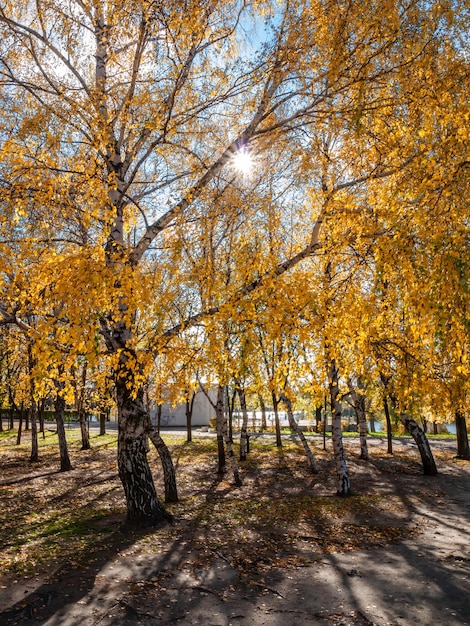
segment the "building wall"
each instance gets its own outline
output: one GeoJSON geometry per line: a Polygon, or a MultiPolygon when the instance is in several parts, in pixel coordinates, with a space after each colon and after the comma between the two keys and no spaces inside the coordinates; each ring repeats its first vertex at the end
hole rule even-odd
{"type": "MultiPolygon", "coordinates": [[[[210,418],[215,418],[215,410],[203,392],[198,391],[194,400],[192,416],[192,426],[208,426],[210,418]]],[[[165,402],[162,406],[161,421],[161,426],[186,426],[186,407],[185,403],[181,403],[175,406],[165,402]]],[[[208,391],[212,402],[216,402],[217,391],[215,388],[208,391]]],[[[156,425],[157,419],[157,409],[150,410],[150,418],[156,425]]]]}

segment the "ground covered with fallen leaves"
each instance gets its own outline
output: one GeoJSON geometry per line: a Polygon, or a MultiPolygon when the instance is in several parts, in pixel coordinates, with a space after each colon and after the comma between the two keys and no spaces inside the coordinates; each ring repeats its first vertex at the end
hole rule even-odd
{"type": "MultiPolygon", "coordinates": [[[[276,449],[273,438],[266,436],[252,437],[249,459],[241,465],[243,487],[235,488],[230,471],[222,478],[216,475],[216,450],[214,437],[196,435],[191,443],[185,442],[183,435],[163,434],[172,452],[177,472],[180,502],[167,506],[177,522],[151,533],[136,534],[123,550],[130,552],[144,549],[155,552],[170,541],[184,541],[197,557],[192,564],[195,569],[216,556],[226,560],[244,576],[260,576],[269,569],[296,567],[307,564],[319,554],[376,547],[422,532],[411,513],[412,502],[418,499],[440,499],[432,482],[422,475],[417,449],[408,441],[397,439],[393,456],[386,454],[386,438],[370,438],[370,462],[359,461],[358,439],[344,438],[354,496],[342,499],[335,495],[336,479],[330,441],[324,451],[321,437],[312,437],[310,442],[320,469],[319,474],[311,475],[301,448],[294,438],[286,437],[282,449],[276,449]]],[[[21,445],[16,445],[16,432],[0,432],[1,475],[0,480],[0,581],[4,587],[16,578],[34,576],[38,570],[53,572],[65,564],[71,569],[96,559],[97,549],[116,551],[117,532],[125,517],[125,503],[116,468],[116,434],[91,435],[92,450],[80,451],[79,431],[70,429],[67,433],[74,470],[64,473],[59,472],[57,436],[49,430],[40,442],[40,462],[29,462],[29,438],[27,432],[21,445]]],[[[458,464],[452,444],[435,451],[437,463],[458,464]]],[[[159,493],[164,493],[158,459],[152,449],[151,461],[159,493]]]]}

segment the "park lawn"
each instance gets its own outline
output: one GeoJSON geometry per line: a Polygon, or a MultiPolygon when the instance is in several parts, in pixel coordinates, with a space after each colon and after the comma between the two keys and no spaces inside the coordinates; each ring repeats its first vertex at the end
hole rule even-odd
{"type": "MultiPolygon", "coordinates": [[[[249,458],[242,466],[243,487],[234,487],[230,470],[221,478],[216,475],[216,443],[214,438],[196,437],[188,444],[183,436],[163,434],[171,450],[177,473],[180,501],[167,507],[175,518],[175,523],[150,531],[134,533],[124,541],[128,550],[159,551],[172,540],[185,541],[198,552],[200,562],[221,554],[242,572],[262,572],[274,567],[298,567],[316,558],[317,554],[379,546],[422,531],[408,514],[407,482],[413,481],[413,497],[438,497],[431,482],[422,480],[416,451],[400,451],[389,457],[379,439],[370,448],[370,463],[358,461],[357,441],[348,438],[345,442],[354,493],[350,498],[336,498],[334,464],[330,444],[324,452],[321,437],[311,443],[321,471],[315,476],[310,473],[301,448],[295,441],[286,441],[279,451],[271,440],[252,438],[249,458]]],[[[91,432],[91,450],[82,451],[78,430],[68,430],[67,434],[73,471],[59,473],[57,436],[49,430],[39,441],[40,462],[29,462],[29,433],[24,434],[22,445],[16,445],[16,432],[0,432],[0,566],[4,581],[9,577],[34,575],[38,571],[53,571],[65,563],[78,567],[96,558],[97,551],[116,550],[116,541],[123,541],[119,530],[125,517],[125,501],[116,466],[117,434],[100,436],[91,432]]],[[[150,457],[158,492],[164,493],[158,457],[152,447],[150,457]]],[[[451,453],[439,451],[436,457],[440,463],[454,463],[451,453]]]]}

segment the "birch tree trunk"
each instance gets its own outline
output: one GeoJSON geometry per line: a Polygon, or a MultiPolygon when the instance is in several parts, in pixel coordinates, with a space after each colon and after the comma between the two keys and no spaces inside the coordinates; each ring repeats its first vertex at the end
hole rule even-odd
{"type": "Polygon", "coordinates": [[[99,424],[100,428],[99,431],[99,436],[104,436],[106,433],[106,424],[107,414],[104,410],[99,413],[99,424]]]}
{"type": "Polygon", "coordinates": [[[365,460],[369,459],[368,451],[367,436],[366,402],[366,398],[364,394],[360,393],[353,384],[351,378],[348,378],[348,386],[349,392],[357,418],[358,422],[360,442],[360,459],[365,460]]]}
{"type": "Polygon", "coordinates": [[[383,397],[383,403],[386,421],[387,437],[387,454],[393,454],[392,441],[392,428],[389,409],[388,403],[386,394],[383,397]]]}
{"type": "Polygon", "coordinates": [[[192,417],[195,398],[196,394],[193,390],[191,398],[192,399],[186,398],[185,403],[186,428],[186,438],[187,442],[192,442],[192,417]]]}
{"type": "Polygon", "coordinates": [[[218,457],[218,468],[217,472],[220,476],[225,473],[225,469],[226,461],[225,457],[224,436],[225,415],[224,414],[223,387],[220,384],[218,387],[217,398],[215,409],[216,413],[217,439],[218,457]]]}
{"type": "Polygon", "coordinates": [[[40,426],[39,430],[42,434],[42,438],[45,439],[45,416],[44,418],[45,410],[45,402],[46,402],[45,398],[42,398],[39,404],[39,426],[40,426]]]}
{"type": "Polygon", "coordinates": [[[56,383],[57,393],[55,401],[55,413],[59,445],[60,461],[60,471],[62,472],[69,471],[73,469],[69,456],[65,430],[64,416],[65,412],[65,399],[61,394],[63,384],[56,383]]]}
{"type": "Polygon", "coordinates": [[[18,430],[17,434],[16,445],[20,445],[21,443],[22,432],[23,426],[23,418],[24,406],[22,401],[21,406],[21,408],[19,414],[19,419],[18,430]]]}
{"type": "Polygon", "coordinates": [[[266,411],[266,406],[263,398],[261,394],[258,394],[259,402],[260,402],[261,416],[261,431],[265,431],[267,430],[266,411]]]}
{"type": "Polygon", "coordinates": [[[33,373],[35,363],[30,342],[29,341],[27,350],[28,356],[28,368],[29,380],[30,402],[31,430],[31,449],[30,462],[39,462],[38,440],[37,421],[37,404],[35,398],[35,383],[33,373]]]}
{"type": "Polygon", "coordinates": [[[33,396],[31,403],[30,415],[31,417],[31,451],[30,462],[39,462],[38,440],[37,417],[37,406],[36,402],[33,396]]]}
{"type": "Polygon", "coordinates": [[[341,422],[342,410],[342,406],[339,397],[339,378],[335,360],[332,360],[329,369],[328,376],[331,405],[332,419],[332,438],[335,462],[338,479],[338,484],[337,495],[343,496],[347,496],[351,495],[351,487],[349,475],[343,447],[341,422]]]}
{"type": "Polygon", "coordinates": [[[279,402],[274,391],[272,391],[272,395],[273,409],[275,422],[276,444],[277,447],[282,447],[282,443],[280,425],[279,419],[278,408],[279,402]]]}
{"type": "Polygon", "coordinates": [[[235,383],[242,413],[242,424],[240,434],[240,456],[239,454],[240,461],[245,461],[247,457],[248,449],[248,437],[247,433],[248,421],[249,418],[246,403],[246,398],[244,389],[242,387],[240,379],[235,379],[235,383]]]}
{"type": "Polygon", "coordinates": [[[429,442],[422,428],[413,420],[408,417],[407,414],[403,414],[401,419],[406,428],[417,444],[421,457],[423,468],[424,475],[437,475],[437,469],[429,442]]]}
{"type": "Polygon", "coordinates": [[[318,473],[318,467],[312,452],[306,439],[297,422],[294,417],[292,407],[292,402],[290,398],[284,394],[282,394],[281,399],[286,407],[288,418],[289,426],[298,436],[303,446],[305,453],[310,465],[312,473],[318,473]]]}
{"type": "Polygon", "coordinates": [[[467,428],[465,416],[460,410],[457,410],[455,414],[456,431],[457,441],[457,457],[466,460],[470,460],[470,449],[469,445],[467,428]]]}
{"type": "Polygon", "coordinates": [[[165,494],[165,502],[178,502],[178,495],[176,478],[176,474],[170,452],[164,441],[153,425],[150,419],[148,418],[147,426],[148,430],[148,436],[158,452],[162,465],[164,478],[165,494]]]}
{"type": "Polygon", "coordinates": [[[119,425],[118,442],[118,471],[124,490],[127,507],[126,525],[133,527],[156,525],[163,521],[168,520],[169,516],[158,499],[147,456],[147,434],[146,427],[147,415],[144,408],[143,399],[143,391],[140,387],[135,394],[131,394],[125,374],[127,370],[125,361],[126,355],[121,353],[121,370],[116,372],[115,379],[119,425]]]}
{"type": "MultiPolygon", "coordinates": [[[[225,444],[227,449],[227,453],[231,464],[234,477],[234,481],[236,486],[242,486],[242,481],[238,465],[233,448],[232,441],[229,435],[227,427],[227,421],[224,415],[224,419],[222,421],[222,433],[225,444]]],[[[219,386],[218,398],[221,397],[223,403],[223,388],[219,386]]]]}

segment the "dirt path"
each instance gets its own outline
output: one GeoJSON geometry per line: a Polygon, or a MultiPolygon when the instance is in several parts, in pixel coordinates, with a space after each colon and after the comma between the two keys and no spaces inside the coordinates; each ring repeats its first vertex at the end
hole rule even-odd
{"type": "Polygon", "coordinates": [[[310,548],[308,535],[299,543],[305,566],[246,573],[233,563],[230,557],[214,548],[195,548],[183,531],[164,548],[152,549],[151,540],[137,550],[130,541],[119,552],[107,550],[95,555],[95,560],[79,570],[66,565],[51,577],[12,586],[0,595],[5,610],[0,615],[0,625],[41,623],[47,626],[149,626],[172,624],[214,626],[245,625],[261,626],[317,624],[350,625],[438,625],[447,626],[470,625],[470,529],[470,469],[466,463],[443,467],[438,477],[389,475],[388,480],[404,494],[410,538],[371,550],[322,553],[310,548]],[[428,480],[428,498],[416,497],[414,488],[428,480]]]}

